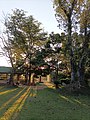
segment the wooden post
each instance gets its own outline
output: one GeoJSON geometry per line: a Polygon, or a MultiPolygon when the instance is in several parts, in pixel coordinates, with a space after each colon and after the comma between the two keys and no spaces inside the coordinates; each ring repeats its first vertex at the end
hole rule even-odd
{"type": "Polygon", "coordinates": [[[47,81],[50,82],[51,82],[51,75],[49,73],[47,76],[47,81]]]}

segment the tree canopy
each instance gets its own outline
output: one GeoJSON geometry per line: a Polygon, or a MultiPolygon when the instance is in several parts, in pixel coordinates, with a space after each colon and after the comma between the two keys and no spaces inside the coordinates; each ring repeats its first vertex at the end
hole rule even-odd
{"type": "Polygon", "coordinates": [[[14,70],[20,69],[26,65],[26,64],[28,65],[28,69],[30,69],[28,72],[30,73],[30,71],[32,68],[31,69],[33,59],[35,58],[35,53],[36,55],[37,51],[40,51],[42,47],[45,42],[44,42],[47,38],[47,34],[48,33],[44,32],[43,28],[41,28],[41,23],[34,19],[32,15],[28,16],[27,16],[25,11],[23,10],[15,9],[11,15],[10,13],[6,19],[5,17],[5,21],[4,24],[6,28],[3,35],[5,37],[2,37],[3,45],[4,45],[3,48],[4,55],[6,55],[10,60],[12,66],[14,70]]]}
{"type": "Polygon", "coordinates": [[[89,0],[58,0],[54,0],[53,2],[54,8],[56,12],[55,17],[56,15],[57,22],[58,20],[59,26],[60,28],[64,29],[67,35],[67,46],[68,54],[70,58],[71,70],[71,80],[72,82],[79,81],[81,85],[84,82],[85,66],[86,68],[85,64],[87,60],[88,55],[87,54],[90,48],[90,43],[89,45],[90,39],[90,30],[89,26],[90,22],[90,18],[89,20],[90,15],[88,11],[90,8],[90,4],[89,0]]]}

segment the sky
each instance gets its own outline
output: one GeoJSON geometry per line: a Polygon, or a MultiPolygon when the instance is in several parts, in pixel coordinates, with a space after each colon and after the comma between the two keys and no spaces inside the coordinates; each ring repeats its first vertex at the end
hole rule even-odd
{"type": "MultiPolygon", "coordinates": [[[[49,33],[53,32],[56,33],[60,33],[60,29],[57,27],[58,23],[56,20],[55,15],[55,13],[53,7],[53,3],[52,1],[54,0],[0,0],[0,34],[3,30],[3,26],[2,24],[4,15],[6,15],[12,13],[12,9],[13,10],[16,8],[21,9],[28,12],[26,13],[29,15],[33,15],[33,17],[37,20],[42,23],[42,27],[45,29],[43,30],[49,33]]],[[[3,57],[0,57],[0,66],[9,66],[11,65],[7,62],[7,58],[3,57]]]]}

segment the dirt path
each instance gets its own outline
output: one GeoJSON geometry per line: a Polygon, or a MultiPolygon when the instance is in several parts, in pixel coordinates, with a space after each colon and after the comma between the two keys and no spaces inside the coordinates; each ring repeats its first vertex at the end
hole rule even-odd
{"type": "Polygon", "coordinates": [[[54,88],[54,87],[53,83],[50,83],[46,81],[42,83],[39,83],[39,85],[33,86],[30,87],[33,89],[38,90],[42,90],[48,87],[49,88],[54,88]]]}

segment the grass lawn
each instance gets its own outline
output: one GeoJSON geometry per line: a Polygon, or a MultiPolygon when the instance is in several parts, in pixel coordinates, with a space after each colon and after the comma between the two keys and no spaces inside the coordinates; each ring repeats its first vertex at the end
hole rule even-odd
{"type": "Polygon", "coordinates": [[[71,95],[56,91],[55,89],[47,88],[39,90],[38,90],[35,88],[27,87],[23,87],[15,88],[11,87],[11,88],[3,86],[0,86],[0,120],[90,120],[90,96],[84,95],[71,95]]]}

